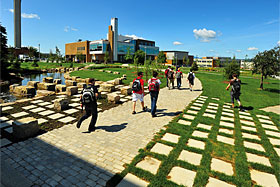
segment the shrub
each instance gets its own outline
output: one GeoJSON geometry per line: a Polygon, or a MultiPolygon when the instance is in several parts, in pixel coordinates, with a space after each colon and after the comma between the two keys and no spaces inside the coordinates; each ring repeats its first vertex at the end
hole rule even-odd
{"type": "Polygon", "coordinates": [[[224,69],[224,77],[226,77],[228,79],[232,79],[232,75],[235,74],[238,76],[240,75],[240,68],[239,64],[233,61],[227,65],[224,69]]]}
{"type": "Polygon", "coordinates": [[[190,70],[193,71],[198,71],[198,67],[197,62],[193,62],[192,66],[190,70]]]}
{"type": "Polygon", "coordinates": [[[32,66],[33,67],[39,67],[38,63],[36,62],[38,61],[33,61],[32,66]]]}

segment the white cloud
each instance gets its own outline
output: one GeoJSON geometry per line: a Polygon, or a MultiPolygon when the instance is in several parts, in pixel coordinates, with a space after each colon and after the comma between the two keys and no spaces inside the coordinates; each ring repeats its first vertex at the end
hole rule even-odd
{"type": "Polygon", "coordinates": [[[215,50],[211,50],[213,49],[209,50],[211,52],[215,52],[215,50]]]}
{"type": "Polygon", "coordinates": [[[242,50],[236,50],[236,52],[242,52],[242,50]]]}
{"type": "Polygon", "coordinates": [[[278,46],[280,46],[280,40],[277,42],[278,46]]]}
{"type": "Polygon", "coordinates": [[[70,27],[69,26],[65,26],[64,31],[67,32],[69,31],[70,27]]]}
{"type": "MultiPolygon", "coordinates": [[[[210,41],[215,39],[217,35],[215,31],[211,30],[208,30],[204,28],[202,29],[198,29],[200,30],[194,29],[193,32],[196,39],[200,39],[201,42],[210,42],[210,41]]],[[[221,34],[222,33],[218,34],[221,35],[221,34]]]]}
{"type": "MultiPolygon", "coordinates": [[[[40,19],[40,17],[36,14],[31,14],[33,13],[29,14],[23,13],[21,15],[22,18],[33,19],[40,19]]],[[[14,9],[10,9],[8,10],[12,13],[14,13],[14,9]]]]}
{"type": "Polygon", "coordinates": [[[71,28],[72,31],[77,31],[79,30],[75,28],[71,28]]]}
{"type": "Polygon", "coordinates": [[[175,42],[174,40],[173,45],[182,45],[183,43],[176,41],[175,42]]]}
{"type": "Polygon", "coordinates": [[[233,53],[231,51],[228,50],[225,52],[229,53],[233,53]]]}
{"type": "Polygon", "coordinates": [[[135,35],[125,35],[126,37],[130,37],[134,39],[145,39],[143,37],[139,37],[135,35]]]}
{"type": "Polygon", "coordinates": [[[251,51],[255,51],[259,49],[255,47],[249,47],[247,50],[251,51]]]}
{"type": "Polygon", "coordinates": [[[278,22],[280,20],[275,19],[270,21],[269,21],[264,24],[267,25],[273,24],[278,22]]]}

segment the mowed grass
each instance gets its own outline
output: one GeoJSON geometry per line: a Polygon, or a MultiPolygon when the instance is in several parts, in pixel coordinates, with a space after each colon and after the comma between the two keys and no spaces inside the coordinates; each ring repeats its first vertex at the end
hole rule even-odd
{"type": "Polygon", "coordinates": [[[188,110],[196,110],[190,109],[194,102],[190,103],[180,115],[176,117],[164,127],[166,128],[157,133],[151,141],[145,148],[139,150],[139,154],[135,157],[131,163],[127,164],[125,170],[111,179],[108,184],[116,184],[129,173],[133,174],[139,178],[148,182],[150,186],[180,186],[171,180],[169,174],[173,167],[179,167],[196,172],[193,186],[206,186],[210,177],[238,186],[258,186],[256,182],[252,180],[250,172],[252,169],[274,175],[280,185],[280,178],[279,174],[280,168],[280,158],[276,151],[280,146],[271,143],[269,138],[280,140],[279,136],[270,135],[265,132],[269,129],[263,127],[259,119],[256,115],[260,114],[268,116],[278,130],[270,130],[270,131],[279,133],[280,129],[279,119],[280,116],[271,112],[269,113],[258,109],[269,106],[279,105],[279,80],[265,80],[265,91],[258,90],[260,80],[249,77],[241,77],[242,83],[242,91],[241,99],[244,106],[250,108],[247,112],[252,118],[252,122],[255,124],[256,132],[244,129],[243,126],[250,127],[245,124],[241,123],[244,119],[237,108],[231,110],[234,115],[233,120],[233,128],[231,127],[220,125],[223,110],[223,106],[230,103],[230,91],[225,90],[227,84],[225,78],[219,73],[196,72],[196,75],[202,83],[203,87],[203,95],[208,97],[203,105],[196,115],[192,114],[188,114],[188,110]],[[160,161],[161,163],[156,174],[135,166],[148,156],[152,157],[160,161]],[[222,160],[232,165],[234,174],[231,176],[211,168],[211,162],[213,158],[222,160]],[[191,161],[178,160],[180,153],[184,150],[200,154],[202,158],[199,165],[190,164],[191,161]],[[156,143],[160,143],[172,147],[172,151],[167,156],[150,151],[156,143]],[[270,163],[271,167],[260,163],[249,162],[245,153],[249,153],[268,158],[270,163]],[[210,103],[218,103],[218,108],[214,114],[216,118],[211,118],[203,116],[210,103]],[[167,133],[171,133],[180,137],[178,143],[174,143],[162,140],[162,137],[167,133]],[[198,140],[205,143],[205,149],[201,149],[188,146],[187,144],[190,139],[198,140]],[[258,144],[264,148],[264,152],[243,146],[245,141],[258,144]],[[217,140],[217,135],[234,139],[234,146],[217,140]],[[192,135],[194,131],[209,133],[207,138],[197,137],[192,135]],[[243,137],[243,133],[246,133],[257,136],[259,140],[243,137]],[[211,130],[197,127],[199,123],[211,126],[211,130]],[[178,123],[179,120],[191,121],[191,125],[183,125],[178,123]],[[183,117],[184,114],[196,116],[194,120],[190,120],[183,117]],[[234,134],[228,134],[220,131],[220,129],[225,129],[232,130],[234,134]],[[218,101],[211,98],[220,98],[218,101]]]}

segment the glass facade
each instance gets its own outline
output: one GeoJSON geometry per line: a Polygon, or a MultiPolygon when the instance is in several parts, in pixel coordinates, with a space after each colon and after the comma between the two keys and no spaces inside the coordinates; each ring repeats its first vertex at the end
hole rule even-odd
{"type": "Polygon", "coordinates": [[[134,54],[135,50],[135,45],[130,43],[126,43],[118,42],[118,54],[126,54],[128,50],[129,47],[131,54],[134,54]]]}
{"type": "Polygon", "coordinates": [[[94,44],[90,44],[90,51],[102,51],[102,44],[100,43],[92,43],[94,44]]]}
{"type": "Polygon", "coordinates": [[[157,56],[159,53],[159,47],[155,47],[149,46],[139,45],[139,49],[145,52],[146,52],[147,55],[153,55],[157,56]]]}

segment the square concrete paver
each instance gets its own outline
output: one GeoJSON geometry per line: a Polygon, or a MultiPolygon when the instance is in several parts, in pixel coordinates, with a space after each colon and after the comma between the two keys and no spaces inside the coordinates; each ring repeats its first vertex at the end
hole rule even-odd
{"type": "Polygon", "coordinates": [[[193,139],[189,139],[187,145],[191,147],[199,148],[200,149],[204,149],[205,147],[205,142],[200,141],[193,139]]]}
{"type": "Polygon", "coordinates": [[[223,108],[223,111],[233,113],[233,110],[227,108],[223,108]]]}
{"type": "Polygon", "coordinates": [[[265,130],[265,133],[268,135],[274,136],[279,138],[280,137],[280,133],[278,132],[267,130],[265,130]]]}
{"type": "Polygon", "coordinates": [[[206,108],[217,110],[218,108],[218,107],[210,105],[206,108]]]}
{"type": "Polygon", "coordinates": [[[267,158],[263,156],[259,156],[255,154],[247,153],[246,152],[247,159],[249,162],[253,162],[258,163],[271,167],[271,165],[268,158],[267,158]]]}
{"type": "Polygon", "coordinates": [[[208,98],[203,98],[199,97],[198,99],[204,101],[208,98]]]}
{"type": "Polygon", "coordinates": [[[274,125],[274,123],[270,120],[263,119],[259,119],[259,120],[261,123],[265,123],[274,125]]]}
{"type": "Polygon", "coordinates": [[[219,132],[225,133],[231,135],[233,135],[234,131],[229,129],[221,128],[220,127],[219,132]]]}
{"type": "Polygon", "coordinates": [[[49,105],[52,103],[48,102],[42,102],[37,104],[40,106],[44,106],[49,105]]]}
{"type": "Polygon", "coordinates": [[[192,120],[196,117],[194,116],[185,114],[181,117],[191,120],[192,120]]]}
{"type": "Polygon", "coordinates": [[[70,104],[69,105],[69,106],[74,107],[80,106],[82,104],[78,103],[72,103],[70,104]]]}
{"type": "Polygon", "coordinates": [[[205,112],[211,113],[215,113],[214,114],[218,112],[216,110],[206,109],[205,112]]]}
{"type": "Polygon", "coordinates": [[[189,108],[196,110],[200,111],[198,110],[202,109],[200,107],[192,106],[189,108]]]}
{"type": "Polygon", "coordinates": [[[257,132],[257,131],[255,127],[250,127],[243,125],[242,124],[241,129],[250,131],[257,132]]]}
{"type": "Polygon", "coordinates": [[[127,96],[124,98],[131,99],[132,99],[132,96],[127,96]]]}
{"type": "Polygon", "coordinates": [[[274,148],[274,149],[280,158],[280,148],[274,148]]]}
{"type": "Polygon", "coordinates": [[[36,100],[29,102],[35,104],[36,104],[44,102],[45,101],[38,99],[40,100],[36,100]]]}
{"type": "Polygon", "coordinates": [[[41,108],[43,107],[40,107],[30,110],[30,112],[37,113],[45,110],[47,109],[41,108]]]}
{"type": "Polygon", "coordinates": [[[211,98],[211,99],[219,101],[221,99],[217,98],[211,98]]]}
{"type": "Polygon", "coordinates": [[[201,96],[203,95],[199,96],[201,98],[208,98],[208,96],[201,96]]]}
{"type": "Polygon", "coordinates": [[[280,184],[278,184],[277,179],[275,176],[275,175],[263,172],[256,170],[252,169],[250,170],[251,178],[251,179],[257,183],[259,185],[270,187],[279,187],[280,184]]]}
{"type": "Polygon", "coordinates": [[[195,130],[192,135],[193,136],[205,138],[208,138],[208,133],[199,131],[197,130],[195,130]]]}
{"type": "Polygon", "coordinates": [[[38,119],[38,124],[42,124],[46,122],[48,122],[48,120],[41,118],[38,119]]]}
{"type": "Polygon", "coordinates": [[[49,115],[54,113],[55,112],[51,110],[47,110],[39,113],[37,114],[42,115],[44,116],[49,115]]]}
{"type": "Polygon", "coordinates": [[[174,182],[179,185],[188,186],[190,187],[193,186],[195,175],[196,177],[196,172],[186,169],[179,167],[175,166],[177,167],[173,167],[168,175],[169,178],[170,176],[170,180],[174,182]]]}
{"type": "Polygon", "coordinates": [[[136,168],[137,167],[150,172],[153,174],[156,174],[159,167],[161,163],[162,162],[158,160],[149,156],[147,156],[144,158],[145,159],[136,164],[136,168]]]}
{"type": "Polygon", "coordinates": [[[30,105],[28,106],[22,107],[23,109],[28,110],[38,107],[35,105],[30,105]]]}
{"type": "Polygon", "coordinates": [[[77,118],[74,118],[69,116],[64,118],[57,120],[64,123],[68,123],[76,119],[77,118]]]}
{"type": "Polygon", "coordinates": [[[12,126],[12,124],[13,120],[9,120],[11,121],[1,122],[0,125],[0,129],[6,128],[7,127],[12,126]]]}
{"type": "Polygon", "coordinates": [[[227,116],[234,117],[234,113],[224,112],[223,110],[222,114],[223,116],[227,116]]]}
{"type": "Polygon", "coordinates": [[[10,119],[4,116],[3,116],[1,117],[0,118],[0,122],[8,121],[10,119]]]}
{"type": "Polygon", "coordinates": [[[217,103],[210,103],[208,104],[214,106],[218,107],[220,105],[217,103]]]}
{"type": "Polygon", "coordinates": [[[207,187],[235,187],[235,185],[230,184],[223,181],[219,180],[215,178],[209,177],[209,181],[206,186],[207,187]]]}
{"type": "Polygon", "coordinates": [[[180,136],[174,134],[168,133],[167,133],[163,136],[162,140],[168,141],[174,143],[178,143],[180,136]]]}
{"type": "Polygon", "coordinates": [[[191,122],[189,121],[184,120],[180,119],[180,121],[179,119],[177,123],[178,123],[185,125],[189,125],[187,126],[191,125],[191,122]]]}
{"type": "Polygon", "coordinates": [[[261,124],[263,128],[270,129],[278,131],[280,130],[275,126],[273,125],[261,124]]]}
{"type": "Polygon", "coordinates": [[[0,142],[1,147],[11,144],[12,142],[5,138],[2,138],[0,142]]]}
{"type": "Polygon", "coordinates": [[[233,138],[229,138],[224,136],[218,135],[217,137],[217,141],[231,145],[235,146],[234,145],[234,139],[233,138]]]}
{"type": "Polygon", "coordinates": [[[54,114],[49,116],[46,116],[51,119],[57,119],[65,116],[66,115],[59,113],[54,114]]]}
{"type": "Polygon", "coordinates": [[[13,132],[13,128],[11,127],[4,129],[4,131],[10,134],[14,133],[13,132]]]}
{"type": "Polygon", "coordinates": [[[68,96],[65,95],[59,95],[55,97],[59,98],[64,98],[68,96]]]}
{"type": "Polygon", "coordinates": [[[270,117],[269,116],[261,115],[255,115],[259,118],[261,118],[265,119],[270,120],[270,117]]]}
{"type": "Polygon", "coordinates": [[[260,151],[265,152],[264,147],[263,149],[262,145],[256,143],[252,143],[250,142],[244,141],[244,145],[245,147],[260,151]]]}
{"type": "Polygon", "coordinates": [[[211,130],[212,126],[210,125],[199,123],[197,126],[197,127],[209,130],[211,130]]]}
{"type": "Polygon", "coordinates": [[[125,102],[129,100],[128,99],[122,98],[120,100],[121,102],[125,102]]]}
{"type": "Polygon", "coordinates": [[[204,105],[200,103],[193,103],[193,105],[200,107],[202,107],[204,105]]]}
{"type": "Polygon", "coordinates": [[[249,112],[245,112],[239,111],[239,114],[243,115],[250,116],[250,113],[249,112]]]}
{"type": "Polygon", "coordinates": [[[199,111],[189,110],[186,112],[190,114],[195,114],[195,116],[198,112],[199,111]]]}
{"type": "Polygon", "coordinates": [[[190,163],[194,165],[200,165],[200,162],[202,158],[202,155],[197,153],[186,151],[188,150],[182,150],[182,151],[179,156],[178,159],[178,160],[182,160],[186,162],[190,163]]]}
{"type": "Polygon", "coordinates": [[[247,124],[246,125],[255,127],[255,123],[251,121],[242,120],[241,118],[240,122],[243,124],[247,124]]]}
{"type": "Polygon", "coordinates": [[[154,152],[160,154],[167,155],[165,156],[169,155],[170,151],[174,148],[173,147],[165,145],[160,143],[156,143],[151,150],[151,152],[154,152]]]}
{"type": "Polygon", "coordinates": [[[70,109],[63,111],[68,114],[72,114],[78,112],[80,110],[74,109],[70,109]]]}
{"type": "Polygon", "coordinates": [[[229,105],[223,105],[223,108],[228,108],[228,109],[232,107],[229,105]]]}
{"type": "Polygon", "coordinates": [[[211,164],[211,170],[217,171],[225,174],[231,176],[234,174],[232,164],[219,159],[213,158],[212,157],[211,164]]]}
{"type": "Polygon", "coordinates": [[[227,117],[221,116],[221,120],[225,121],[229,121],[234,122],[234,118],[227,117]]]}
{"type": "Polygon", "coordinates": [[[242,133],[242,137],[245,138],[253,139],[260,140],[260,138],[256,135],[251,134],[243,132],[242,133]]]}
{"type": "Polygon", "coordinates": [[[196,100],[196,103],[200,103],[204,104],[204,101],[200,100],[196,100]]]}
{"type": "Polygon", "coordinates": [[[244,119],[253,121],[253,118],[251,116],[239,115],[240,120],[241,119],[244,119]]]}
{"type": "Polygon", "coordinates": [[[205,113],[202,115],[205,117],[215,118],[215,114],[205,113]]]}
{"type": "Polygon", "coordinates": [[[20,113],[11,114],[12,117],[17,118],[28,115],[30,113],[24,112],[18,112],[20,113]]]}
{"type": "Polygon", "coordinates": [[[268,138],[272,145],[280,145],[280,139],[270,138],[271,137],[268,138]]]}
{"type": "Polygon", "coordinates": [[[228,127],[234,128],[234,123],[232,123],[228,122],[220,121],[220,125],[228,127]]]}
{"type": "Polygon", "coordinates": [[[13,107],[9,106],[5,106],[7,107],[4,107],[3,106],[2,111],[5,111],[13,109],[13,107]]]}
{"type": "Polygon", "coordinates": [[[149,183],[139,178],[132,174],[128,173],[117,186],[118,187],[128,187],[132,186],[137,187],[145,187],[149,185],[149,183]]]}
{"type": "Polygon", "coordinates": [[[73,98],[75,99],[71,99],[71,101],[76,102],[80,102],[80,98],[73,98]]]}
{"type": "Polygon", "coordinates": [[[50,109],[54,109],[54,104],[49,105],[45,106],[46,107],[50,109]]]}

